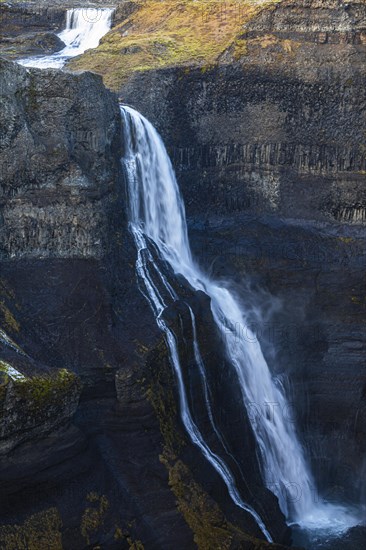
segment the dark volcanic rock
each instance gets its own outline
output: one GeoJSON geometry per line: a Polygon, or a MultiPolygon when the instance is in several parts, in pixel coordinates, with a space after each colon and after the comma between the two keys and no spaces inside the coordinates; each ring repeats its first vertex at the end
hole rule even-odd
{"type": "Polygon", "coordinates": [[[113,95],[105,90],[99,77],[90,73],[73,76],[50,69],[42,71],[35,69],[28,70],[3,60],[0,67],[2,80],[1,149],[2,155],[0,177],[1,224],[0,243],[0,252],[4,258],[33,257],[100,257],[109,246],[107,232],[109,216],[118,183],[119,157],[121,149],[119,110],[113,95]]]}
{"type": "Polygon", "coordinates": [[[288,74],[288,68],[275,66],[267,68],[259,64],[251,65],[248,59],[248,66],[231,65],[219,67],[203,73],[198,68],[187,72],[177,69],[135,75],[121,92],[122,100],[135,106],[157,125],[170,149],[185,198],[188,211],[191,215],[199,215],[201,211],[201,195],[206,194],[205,212],[210,216],[225,215],[242,211],[259,214],[267,212],[286,217],[361,223],[365,221],[364,173],[366,166],[363,130],[365,123],[365,74],[355,68],[351,78],[337,72],[328,79],[326,69],[323,75],[310,78],[294,73],[288,74]],[[174,101],[178,94],[180,101],[174,101]]]}
{"type": "Polygon", "coordinates": [[[217,278],[233,279],[236,290],[250,311],[273,371],[283,378],[290,377],[289,393],[303,440],[322,493],[332,501],[365,503],[365,362],[364,292],[366,197],[365,193],[366,151],[365,135],[366,99],[365,47],[366,10],[364,2],[351,2],[307,0],[296,2],[286,0],[265,10],[243,28],[244,53],[238,59],[229,46],[217,67],[206,70],[181,68],[135,73],[120,91],[121,99],[144,113],[159,129],[170,151],[184,197],[194,252],[200,263],[217,278]]]}
{"type": "MultiPolygon", "coordinates": [[[[99,77],[90,73],[74,74],[52,70],[30,70],[2,60],[2,151],[0,229],[0,360],[3,367],[0,395],[3,411],[0,447],[5,453],[0,462],[0,546],[33,547],[81,549],[94,546],[119,550],[133,546],[157,549],[172,547],[193,548],[213,532],[233,548],[267,548],[255,523],[232,504],[223,483],[186,436],[176,412],[177,390],[164,345],[146,301],[138,290],[134,271],[135,251],[127,230],[124,189],[120,161],[122,149],[120,116],[116,98],[104,88],[99,77]],[[160,375],[165,376],[164,385],[173,417],[161,417],[166,395],[161,394],[160,375]],[[182,453],[170,444],[166,421],[184,444],[182,453]],[[194,506],[193,520],[187,501],[194,506]]],[[[254,487],[258,494],[252,505],[259,505],[277,541],[289,542],[289,533],[274,496],[263,488],[256,465],[255,448],[245,447],[247,471],[255,473],[254,487]]],[[[206,298],[192,296],[192,289],[180,278],[175,279],[169,270],[173,285],[183,297],[190,298],[204,317],[209,305],[206,298]]],[[[206,336],[208,350],[216,338],[209,330],[206,336]]],[[[179,308],[170,312],[173,324],[181,313],[179,308]]]]}
{"type": "Polygon", "coordinates": [[[10,364],[1,360],[0,363],[2,379],[1,384],[0,456],[6,454],[21,443],[39,438],[55,430],[61,425],[67,423],[72,417],[76,410],[80,393],[80,385],[76,376],[66,370],[38,373],[26,377],[17,370],[13,376],[14,368],[14,361],[10,364]]]}
{"type": "MultiPolygon", "coordinates": [[[[211,541],[212,547],[259,548],[269,546],[247,535],[261,536],[250,518],[233,505],[222,482],[187,437],[180,421],[176,384],[170,368],[166,350],[147,305],[137,289],[134,271],[135,252],[125,224],[123,177],[120,171],[121,131],[117,103],[96,75],[29,70],[2,61],[4,106],[2,129],[1,234],[0,328],[1,359],[30,378],[65,369],[77,374],[83,384],[80,403],[71,422],[79,391],[71,390],[56,406],[52,398],[35,417],[27,416],[34,399],[26,398],[24,412],[8,403],[8,438],[18,444],[0,464],[1,516],[0,545],[6,546],[16,537],[18,547],[37,547],[40,535],[50,546],[80,549],[93,546],[121,549],[133,546],[190,548],[211,541]],[[29,431],[14,433],[24,413],[29,431]]],[[[364,3],[306,1],[297,3],[286,1],[263,12],[242,31],[247,53],[237,60],[229,46],[218,66],[207,71],[174,69],[136,74],[120,92],[123,100],[137,107],[157,125],[170,148],[185,199],[194,251],[200,263],[217,278],[232,279],[273,370],[283,380],[289,379],[293,414],[320,487],[328,500],[364,501],[365,412],[364,315],[365,128],[364,3]]],[[[290,538],[275,498],[264,489],[258,472],[253,438],[245,413],[236,406],[206,299],[178,278],[171,281],[182,299],[165,312],[166,320],[182,333],[179,345],[186,380],[204,430],[206,420],[196,398],[203,391],[192,363],[187,302],[197,314],[199,336],[212,377],[213,391],[231,441],[246,467],[236,475],[247,497],[252,490],[252,504],[258,506],[278,541],[288,543],[290,538]],[[246,437],[237,438],[238,425],[246,437]]],[[[3,379],[5,390],[16,394],[16,383],[3,379]]],[[[362,530],[344,541],[362,541],[362,530]]]]}
{"type": "Polygon", "coordinates": [[[48,32],[50,31],[59,32],[64,28],[66,20],[66,10],[64,5],[57,6],[55,2],[50,6],[42,2],[2,2],[0,8],[2,38],[19,36],[31,32],[48,32]]]}
{"type": "Polygon", "coordinates": [[[177,171],[189,214],[199,216],[202,212],[201,196],[205,195],[205,212],[209,216],[230,215],[236,212],[269,213],[284,217],[363,223],[366,219],[365,172],[366,168],[365,137],[366,74],[364,60],[366,49],[366,11],[364,3],[322,2],[308,0],[301,2],[285,1],[271,7],[245,26],[242,37],[247,51],[238,59],[230,56],[230,48],[218,66],[210,70],[177,68],[135,73],[120,91],[122,100],[135,106],[157,126],[169,148],[177,171]],[[329,38],[319,40],[320,27],[329,38]]]}
{"type": "MultiPolygon", "coordinates": [[[[255,440],[246,413],[243,409],[240,391],[235,374],[223,354],[223,346],[211,313],[209,298],[202,292],[195,292],[182,277],[175,277],[171,270],[160,265],[180,300],[172,300],[171,296],[164,292],[164,287],[158,278],[153,282],[167,305],[161,317],[175,335],[189,408],[195,422],[211,449],[224,459],[233,476],[244,501],[249,503],[259,513],[275,541],[290,543],[290,534],[278,505],[277,499],[263,485],[257,456],[255,440]],[[189,308],[194,312],[201,351],[204,363],[217,426],[224,433],[227,447],[223,448],[213,432],[211,423],[204,405],[205,401],[202,379],[198,371],[193,349],[192,321],[189,308]]],[[[119,371],[116,377],[116,385],[118,398],[123,407],[130,407],[131,414],[141,408],[141,393],[145,391],[156,412],[164,442],[163,462],[171,475],[182,461],[192,483],[200,482],[207,493],[204,498],[215,507],[215,501],[220,504],[220,514],[224,513],[227,521],[240,525],[244,533],[251,533],[258,537],[264,536],[250,515],[242,512],[233,502],[223,481],[208,461],[191,441],[185,430],[180,414],[180,397],[164,342],[164,340],[147,355],[147,368],[141,373],[132,365],[119,371]]],[[[214,528],[214,515],[206,517],[208,531],[214,528]]],[[[224,540],[234,538],[229,527],[224,540]]],[[[194,530],[196,543],[199,536],[196,525],[194,530]]],[[[178,498],[180,508],[184,510],[183,502],[178,498]]],[[[192,528],[191,524],[183,510],[184,516],[192,528]]],[[[131,442],[132,448],[137,444],[131,442]]]]}
{"type": "Polygon", "coordinates": [[[62,41],[56,34],[49,32],[42,33],[30,33],[13,38],[4,38],[1,47],[0,52],[2,56],[9,58],[23,57],[40,54],[51,54],[62,49],[65,45],[62,41]]]}

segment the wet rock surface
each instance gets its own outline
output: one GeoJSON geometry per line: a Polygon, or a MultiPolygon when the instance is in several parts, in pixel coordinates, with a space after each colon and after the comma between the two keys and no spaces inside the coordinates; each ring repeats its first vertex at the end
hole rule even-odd
{"type": "MultiPolygon", "coordinates": [[[[288,392],[298,426],[322,494],[331,501],[359,504],[365,500],[364,474],[365,432],[365,367],[362,357],[365,351],[364,301],[365,233],[365,140],[364,134],[365,104],[365,5],[361,3],[284,1],[264,11],[243,27],[243,53],[237,57],[229,47],[217,67],[210,69],[171,69],[134,74],[119,92],[122,100],[138,109],[156,125],[169,148],[185,200],[191,241],[196,258],[214,276],[226,282],[230,279],[250,313],[253,325],[274,372],[283,380],[289,379],[288,392]]],[[[260,414],[265,414],[265,404],[256,404],[260,414]]]]}
{"type": "MultiPolygon", "coordinates": [[[[248,310],[248,323],[241,328],[243,338],[247,337],[250,346],[249,330],[260,341],[272,370],[286,385],[291,408],[282,413],[297,423],[320,490],[330,500],[335,502],[360,503],[364,498],[363,476],[365,444],[364,417],[366,411],[364,395],[365,374],[363,358],[365,349],[364,308],[362,299],[364,284],[364,230],[353,231],[352,236],[344,237],[344,228],[339,226],[326,226],[320,227],[270,218],[256,218],[235,216],[235,225],[213,222],[203,231],[202,226],[192,226],[191,238],[197,260],[219,280],[230,281],[248,310]]],[[[255,405],[255,414],[266,414],[266,404],[255,405]]],[[[300,487],[302,480],[294,480],[300,487]]]]}
{"type": "MultiPolygon", "coordinates": [[[[134,270],[135,252],[126,224],[124,180],[119,160],[122,152],[120,117],[116,98],[104,88],[99,77],[88,73],[73,75],[66,72],[29,70],[2,60],[1,68],[6,84],[1,90],[4,102],[1,145],[5,163],[1,183],[0,361],[5,370],[1,375],[1,412],[0,457],[1,518],[0,545],[7,547],[15,539],[17,549],[37,544],[37,548],[82,548],[99,545],[105,548],[130,548],[194,547],[213,533],[232,548],[268,548],[255,522],[232,504],[224,484],[187,437],[180,421],[176,386],[165,347],[148,305],[137,287],[134,270]],[[190,514],[190,502],[194,503],[195,515],[190,514]],[[18,374],[25,379],[11,379],[18,374]]],[[[254,491],[253,506],[260,506],[277,542],[289,543],[290,535],[274,496],[263,488],[256,465],[255,448],[243,444],[248,480],[252,477],[254,491]]],[[[210,312],[207,299],[192,296],[192,289],[171,274],[172,283],[203,317],[210,312]]],[[[205,336],[208,350],[217,338],[210,329],[205,336]]],[[[171,322],[186,314],[172,307],[171,322]]],[[[253,440],[248,426],[248,440],[253,440]]]]}
{"type": "Polygon", "coordinates": [[[169,69],[134,73],[120,91],[121,99],[136,106],[158,127],[170,149],[177,170],[189,215],[201,214],[201,197],[205,194],[207,215],[230,215],[235,212],[272,213],[280,217],[365,223],[365,197],[364,192],[365,158],[363,129],[365,122],[365,68],[364,64],[366,16],[364,3],[320,2],[312,1],[296,3],[285,1],[265,10],[243,26],[243,54],[232,57],[229,48],[215,68],[169,69]],[[329,31],[329,40],[319,41],[318,34],[320,27],[329,31]]]}
{"type": "MultiPolygon", "coordinates": [[[[165,350],[150,311],[136,287],[133,246],[126,229],[123,177],[119,168],[120,125],[116,100],[94,75],[28,71],[2,61],[5,108],[2,126],[4,159],[1,206],[1,328],[5,331],[0,358],[30,375],[64,368],[76,374],[83,387],[76,393],[68,393],[65,407],[48,409],[62,421],[49,424],[37,416],[35,441],[19,440],[5,461],[0,460],[0,481],[2,493],[0,540],[6,546],[16,534],[19,548],[32,544],[34,529],[46,542],[80,549],[92,545],[118,549],[143,544],[148,548],[193,547],[214,536],[232,548],[259,548],[247,535],[259,536],[257,528],[232,505],[221,482],[186,437],[177,412],[177,394],[165,350]],[[13,345],[20,347],[31,359],[20,359],[13,345]],[[189,510],[202,520],[198,526],[189,510]]],[[[305,1],[297,3],[285,1],[267,10],[243,28],[244,54],[238,58],[229,46],[218,66],[210,69],[174,69],[136,73],[120,91],[121,99],[139,109],[157,126],[170,150],[185,200],[193,251],[200,264],[218,279],[230,280],[249,311],[250,322],[275,373],[287,384],[292,407],[284,413],[296,422],[323,496],[334,502],[365,503],[365,344],[365,135],[365,3],[305,1]]],[[[250,443],[237,442],[240,452],[246,454],[247,475],[279,542],[289,543],[289,535],[275,502],[260,486],[250,443]]],[[[208,362],[218,378],[224,367],[211,326],[201,337],[208,362]]],[[[359,527],[325,548],[361,547],[364,533],[359,527]]],[[[210,316],[206,301],[185,288],[184,296],[209,327],[210,316]]],[[[166,312],[169,322],[183,326],[187,313],[184,303],[166,312]]],[[[191,351],[180,343],[193,393],[199,391],[188,357],[191,351]]],[[[44,23],[33,32],[58,29],[44,23]]],[[[265,414],[265,404],[255,404],[257,414],[265,414]]],[[[249,426],[245,441],[252,440],[249,426]]],[[[235,422],[230,435],[236,439],[235,422]]]]}

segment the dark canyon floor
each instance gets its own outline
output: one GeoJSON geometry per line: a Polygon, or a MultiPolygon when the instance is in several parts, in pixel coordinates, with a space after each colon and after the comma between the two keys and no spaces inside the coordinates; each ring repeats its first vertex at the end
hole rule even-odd
{"type": "MultiPolygon", "coordinates": [[[[120,161],[124,148],[118,101],[135,107],[157,127],[169,151],[185,201],[190,242],[198,263],[217,280],[230,281],[250,312],[254,331],[275,374],[287,381],[298,432],[321,492],[330,502],[366,507],[366,295],[365,278],[366,256],[366,2],[332,0],[195,2],[191,1],[60,2],[1,2],[0,74],[2,107],[0,131],[0,549],[85,549],[257,549],[290,547],[293,539],[275,496],[264,486],[257,464],[255,443],[246,412],[234,403],[237,395],[223,375],[226,360],[216,332],[207,297],[170,273],[171,281],[183,299],[167,312],[171,325],[183,327],[179,350],[189,376],[191,362],[185,302],[195,311],[204,358],[216,378],[225,423],[246,463],[243,490],[248,501],[259,508],[277,544],[268,545],[252,518],[233,504],[221,479],[188,438],[180,419],[178,391],[162,336],[135,280],[136,253],[127,226],[125,176],[120,161]],[[19,57],[53,52],[61,48],[56,35],[64,26],[67,7],[116,6],[112,28],[96,48],[69,62],[65,71],[26,69],[13,62],[19,57]]],[[[328,550],[363,549],[366,529],[360,526],[321,547],[328,550]]]]}

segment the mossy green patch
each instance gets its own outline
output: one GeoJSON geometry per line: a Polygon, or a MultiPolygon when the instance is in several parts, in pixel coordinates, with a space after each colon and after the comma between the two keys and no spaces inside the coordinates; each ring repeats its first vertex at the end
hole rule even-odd
{"type": "Polygon", "coordinates": [[[154,409],[160,426],[160,431],[163,437],[166,447],[172,452],[180,453],[181,448],[185,445],[185,441],[177,427],[178,419],[178,413],[175,399],[173,391],[174,383],[174,379],[172,371],[170,367],[166,345],[163,338],[154,351],[152,358],[151,378],[147,389],[146,394],[154,409]]]}
{"type": "MultiPolygon", "coordinates": [[[[175,497],[178,508],[193,533],[194,541],[200,550],[223,550],[233,548],[244,548],[248,550],[269,550],[270,546],[265,542],[250,536],[244,532],[238,527],[227,521],[219,506],[197,482],[188,466],[180,458],[182,451],[187,443],[187,436],[182,430],[177,409],[174,391],[175,383],[174,376],[170,365],[168,351],[165,343],[163,339],[150,354],[147,360],[151,372],[146,375],[148,380],[147,395],[154,408],[159,423],[163,441],[163,451],[159,458],[167,469],[169,478],[169,485],[175,497]]],[[[136,545],[129,548],[141,548],[136,545]]]]}
{"type": "Polygon", "coordinates": [[[233,59],[238,60],[244,56],[247,52],[247,40],[241,39],[239,39],[234,42],[233,51],[233,59]]]}
{"type": "Polygon", "coordinates": [[[8,282],[1,278],[0,281],[0,322],[4,328],[12,333],[18,333],[20,329],[20,326],[14,315],[14,310],[19,310],[20,308],[15,299],[14,291],[10,287],[8,282]]]}
{"type": "Polygon", "coordinates": [[[366,306],[366,296],[351,296],[351,300],[353,304],[361,305],[362,306],[366,306]]]}
{"type": "Polygon", "coordinates": [[[62,523],[60,515],[56,508],[51,508],[30,516],[22,525],[0,525],[0,547],[9,550],[63,550],[61,533],[62,523]]]}
{"type": "Polygon", "coordinates": [[[141,540],[135,539],[133,537],[130,533],[130,531],[133,527],[133,524],[129,522],[126,529],[124,529],[117,525],[115,526],[114,539],[116,541],[120,541],[124,540],[128,545],[130,550],[144,550],[144,546],[141,540]]]}
{"type": "Polygon", "coordinates": [[[128,536],[127,541],[129,545],[129,550],[144,550],[144,546],[142,542],[140,540],[136,540],[134,541],[130,536],[129,538],[128,536]]]}
{"type": "Polygon", "coordinates": [[[232,548],[242,548],[248,550],[267,550],[281,546],[271,545],[247,534],[238,527],[227,521],[223,513],[216,502],[210,497],[194,479],[190,470],[184,462],[166,450],[160,458],[162,463],[167,467],[169,474],[169,484],[177,500],[177,506],[194,534],[194,540],[199,550],[228,550],[232,548]]]}
{"type": "Polygon", "coordinates": [[[1,300],[0,303],[0,312],[4,318],[4,322],[6,329],[11,331],[12,332],[19,332],[20,328],[19,324],[16,320],[14,316],[7,306],[3,300],[1,300]]]}
{"type": "Polygon", "coordinates": [[[1,361],[0,363],[0,412],[1,412],[6,398],[7,388],[9,381],[9,377],[7,373],[1,370],[1,361]]]}
{"type": "Polygon", "coordinates": [[[18,380],[14,381],[15,388],[18,395],[26,402],[28,407],[32,410],[40,410],[51,404],[57,404],[63,399],[78,382],[75,374],[65,369],[61,369],[53,373],[40,376],[27,377],[22,380],[18,380]]]}
{"type": "Polygon", "coordinates": [[[121,527],[117,525],[115,526],[114,539],[114,540],[118,541],[123,539],[123,531],[121,527]]]}
{"type": "Polygon", "coordinates": [[[353,242],[354,242],[354,238],[352,237],[338,237],[338,238],[342,243],[349,244],[353,242]]]}
{"type": "Polygon", "coordinates": [[[2,373],[6,373],[7,375],[8,371],[8,367],[10,365],[6,362],[2,360],[0,360],[0,372],[2,373]]]}
{"type": "Polygon", "coordinates": [[[96,492],[92,492],[87,495],[87,501],[94,506],[88,506],[85,510],[81,522],[81,533],[88,545],[91,544],[91,537],[102,527],[109,504],[107,497],[104,495],[100,495],[96,492]]]}
{"type": "Polygon", "coordinates": [[[73,69],[86,69],[94,71],[102,75],[107,86],[118,91],[125,80],[134,72],[170,67],[185,66],[212,66],[217,62],[221,54],[239,39],[236,51],[237,56],[244,52],[244,44],[240,37],[243,25],[265,8],[279,0],[264,0],[260,2],[253,0],[187,0],[167,0],[163,2],[155,0],[142,0],[137,2],[138,8],[127,19],[113,28],[102,40],[98,47],[71,61],[69,67],[73,69]]]}

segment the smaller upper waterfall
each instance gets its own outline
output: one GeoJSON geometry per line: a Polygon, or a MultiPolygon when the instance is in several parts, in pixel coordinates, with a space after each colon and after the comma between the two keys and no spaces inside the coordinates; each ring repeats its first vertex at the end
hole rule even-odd
{"type": "Polygon", "coordinates": [[[62,50],[51,55],[45,56],[34,56],[18,60],[18,63],[27,67],[50,68],[62,68],[68,59],[80,55],[89,49],[96,48],[100,40],[109,30],[111,26],[112,16],[114,10],[110,8],[78,8],[67,10],[66,19],[66,29],[57,35],[64,42],[65,46],[62,50]]]}

